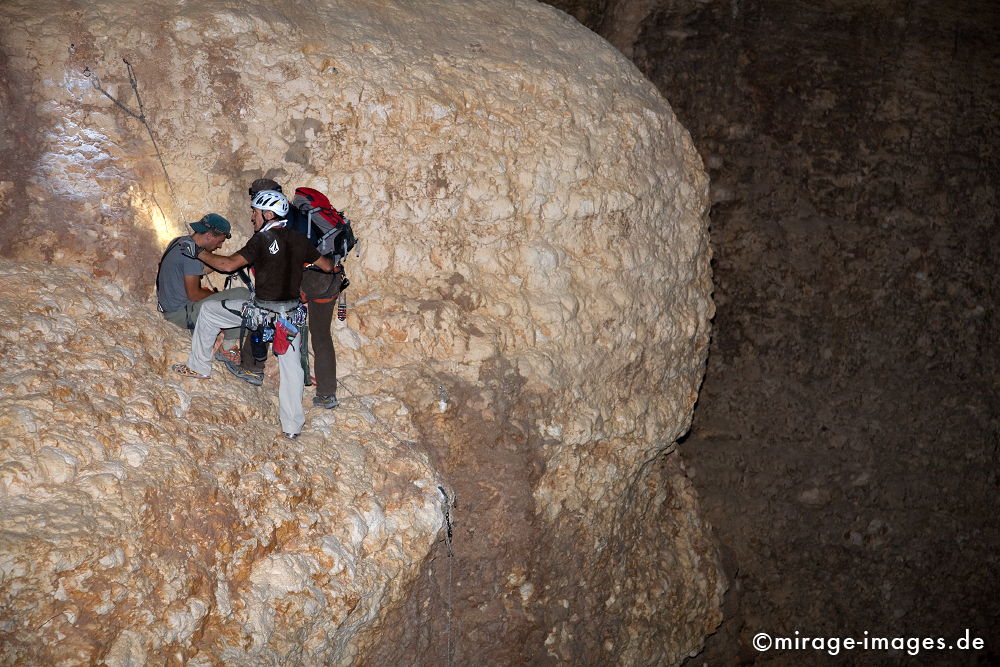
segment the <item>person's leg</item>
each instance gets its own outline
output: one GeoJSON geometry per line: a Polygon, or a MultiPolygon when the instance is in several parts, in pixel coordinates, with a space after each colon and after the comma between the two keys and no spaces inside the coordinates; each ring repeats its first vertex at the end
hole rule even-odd
{"type": "Polygon", "coordinates": [[[336,299],[326,302],[310,302],[309,307],[309,329],[314,358],[313,362],[316,380],[316,396],[335,396],[337,391],[336,362],[336,355],[332,337],[331,327],[333,314],[336,306],[336,299]]]}
{"type": "Polygon", "coordinates": [[[250,330],[246,331],[244,340],[240,350],[240,367],[244,370],[250,371],[256,373],[263,373],[266,365],[269,343],[263,343],[264,358],[260,360],[255,359],[253,354],[252,337],[255,333],[250,330]]]}
{"type": "Polygon", "coordinates": [[[207,376],[211,376],[212,349],[220,329],[232,327],[239,324],[241,317],[230,312],[218,300],[203,304],[192,335],[192,345],[187,365],[192,371],[207,376]]]}
{"type": "MultiPolygon", "coordinates": [[[[193,304],[194,309],[193,316],[196,323],[201,309],[205,303],[215,301],[226,301],[228,307],[239,312],[242,303],[250,299],[250,293],[248,289],[244,287],[238,287],[225,290],[212,294],[204,299],[193,304]]],[[[239,326],[224,329],[224,338],[227,345],[233,345],[238,340],[240,330],[239,326]]]]}
{"type": "Polygon", "coordinates": [[[279,370],[279,417],[283,432],[297,436],[301,431],[305,421],[305,416],[302,404],[304,389],[303,381],[304,375],[301,363],[299,346],[302,336],[296,336],[291,342],[286,352],[278,356],[279,370]]]}
{"type": "Polygon", "coordinates": [[[343,271],[333,274],[307,270],[303,273],[302,292],[309,302],[309,311],[308,329],[312,344],[317,397],[335,397],[337,389],[336,358],[331,329],[332,318],[336,305],[336,301],[344,276],[343,271]]]}
{"type": "MultiPolygon", "coordinates": [[[[195,317],[205,303],[214,301],[225,302],[225,306],[230,310],[238,314],[242,309],[242,304],[250,299],[250,293],[248,289],[243,287],[237,287],[216,293],[197,303],[198,310],[195,317]]],[[[260,361],[255,360],[252,353],[250,339],[252,332],[245,330],[243,343],[240,349],[239,366],[245,370],[263,374],[266,362],[266,358],[260,361]]],[[[238,344],[241,329],[239,322],[234,326],[223,330],[224,332],[225,345],[234,346],[238,344]]]]}
{"type": "Polygon", "coordinates": [[[165,320],[187,331],[189,330],[187,326],[188,315],[185,308],[180,310],[162,314],[165,320]]]}

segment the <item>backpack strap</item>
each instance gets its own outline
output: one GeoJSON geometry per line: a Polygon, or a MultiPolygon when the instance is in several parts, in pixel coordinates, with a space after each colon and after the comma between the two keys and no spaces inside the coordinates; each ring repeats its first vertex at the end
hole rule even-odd
{"type": "Polygon", "coordinates": [[[225,285],[224,289],[229,289],[234,277],[238,277],[251,294],[252,297],[255,291],[254,286],[247,273],[245,267],[241,267],[233,274],[229,274],[226,279],[225,285]]]}
{"type": "Polygon", "coordinates": [[[179,244],[180,240],[184,238],[184,236],[178,236],[170,242],[159,260],[155,283],[155,289],[157,297],[157,309],[160,313],[164,312],[159,302],[159,280],[163,262],[168,254],[179,244]]]}
{"type": "MultiPolygon", "coordinates": [[[[307,236],[312,242],[312,234],[314,227],[312,220],[314,213],[322,210],[322,207],[317,206],[310,209],[306,212],[307,218],[307,236]]],[[[317,228],[317,235],[319,235],[319,231],[317,228]]]]}

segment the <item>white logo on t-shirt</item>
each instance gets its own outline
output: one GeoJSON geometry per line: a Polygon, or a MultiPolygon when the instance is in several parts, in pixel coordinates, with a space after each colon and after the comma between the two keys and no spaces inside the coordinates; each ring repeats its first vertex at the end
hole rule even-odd
{"type": "Polygon", "coordinates": [[[274,240],[270,246],[268,248],[270,254],[274,255],[278,253],[279,251],[279,246],[277,242],[277,240],[274,240]]]}

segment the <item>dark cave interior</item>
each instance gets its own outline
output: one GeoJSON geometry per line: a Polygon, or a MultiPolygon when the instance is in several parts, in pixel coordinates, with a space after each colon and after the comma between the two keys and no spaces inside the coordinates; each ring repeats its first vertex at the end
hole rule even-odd
{"type": "Polygon", "coordinates": [[[890,0],[875,3],[736,0],[608,1],[551,2],[609,39],[627,18],[641,29],[616,43],[659,88],[693,136],[712,179],[711,226],[716,312],[709,362],[692,429],[680,450],[728,560],[730,584],[723,625],[690,664],[886,664],[996,664],[1000,657],[999,523],[994,506],[1000,480],[1000,422],[997,349],[998,165],[998,114],[1000,100],[1000,5],[994,2],[890,0]],[[981,652],[859,652],[834,658],[821,652],[756,652],[750,643],[755,633],[820,637],[961,637],[967,630],[986,641],[981,652]]]}

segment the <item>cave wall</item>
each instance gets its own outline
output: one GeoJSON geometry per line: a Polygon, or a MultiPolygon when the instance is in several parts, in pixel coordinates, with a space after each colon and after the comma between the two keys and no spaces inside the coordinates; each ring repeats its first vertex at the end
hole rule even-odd
{"type": "MultiPolygon", "coordinates": [[[[920,655],[934,664],[985,664],[996,660],[996,557],[1000,528],[991,507],[997,491],[998,340],[996,259],[1000,254],[997,208],[1000,13],[997,4],[961,0],[945,2],[659,2],[625,42],[612,38],[606,17],[634,10],[641,2],[624,0],[602,4],[603,20],[590,26],[610,39],[656,83],[692,134],[712,179],[711,231],[717,312],[706,380],[683,456],[720,539],[731,549],[732,595],[725,624],[700,662],[801,664],[803,653],[759,654],[750,648],[755,631],[843,637],[862,629],[897,636],[959,636],[968,628],[988,640],[985,653],[920,655]]],[[[581,3],[581,20],[594,15],[592,3],[581,3]]]]}
{"type": "Polygon", "coordinates": [[[0,307],[12,315],[0,335],[6,366],[0,377],[0,573],[0,655],[5,664],[99,664],[118,666],[171,662],[190,664],[351,664],[371,641],[371,627],[406,596],[445,521],[440,477],[430,464],[427,452],[387,437],[386,429],[413,430],[401,405],[389,397],[367,394],[334,414],[311,409],[309,430],[290,449],[277,426],[274,363],[262,391],[217,371],[210,380],[189,381],[169,371],[169,364],[185,359],[191,341],[185,331],[164,324],[158,314],[128,295],[123,286],[74,267],[0,259],[0,307]]]}
{"type": "MultiPolygon", "coordinates": [[[[696,650],[718,623],[725,580],[693,490],[672,453],[674,443],[688,428],[704,369],[712,307],[707,225],[708,183],[700,157],[664,97],[617,51],[564,14],[535,2],[425,2],[411,8],[375,2],[324,2],[303,15],[297,3],[234,7],[229,3],[99,2],[82,5],[54,1],[3,5],[4,102],[21,125],[5,128],[2,139],[24,163],[3,173],[3,256],[23,269],[33,262],[72,265],[123,288],[121,299],[149,305],[151,270],[165,242],[209,209],[224,214],[236,225],[230,252],[250,235],[245,194],[248,181],[262,175],[323,190],[353,219],[362,244],[349,261],[351,314],[335,328],[339,368],[358,410],[400,426],[384,440],[388,451],[404,439],[420,449],[454,503],[452,557],[427,556],[416,575],[408,569],[348,639],[318,643],[312,657],[393,663],[434,658],[599,663],[675,663],[696,650]],[[34,224],[31,237],[16,233],[21,212],[34,224]],[[463,641],[441,642],[450,627],[461,628],[463,641]],[[455,579],[440,587],[444,561],[455,579]]],[[[177,651],[216,656],[215,636],[201,629],[226,620],[226,605],[215,605],[181,638],[133,638],[153,660],[177,651]]],[[[343,448],[337,427],[312,412],[304,438],[343,448]]],[[[17,626],[19,646],[30,652],[34,632],[47,641],[70,626],[17,626]]],[[[254,640],[246,659],[266,664],[275,660],[265,640],[254,640]]],[[[184,344],[160,336],[165,352],[151,361],[178,360],[184,344]]],[[[5,443],[7,457],[32,457],[34,450],[16,438],[5,443]]],[[[47,481],[41,476],[14,500],[37,502],[47,481]]],[[[34,587],[7,582],[7,598],[34,587]]],[[[107,631],[138,632],[127,620],[107,631]]],[[[34,539],[29,530],[9,551],[34,539]]],[[[34,318],[66,316],[42,309],[34,318]]],[[[112,447],[94,456],[119,456],[112,447]]]]}

